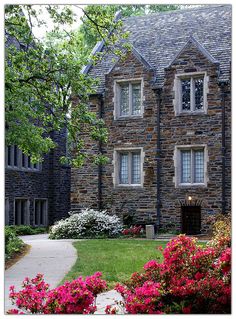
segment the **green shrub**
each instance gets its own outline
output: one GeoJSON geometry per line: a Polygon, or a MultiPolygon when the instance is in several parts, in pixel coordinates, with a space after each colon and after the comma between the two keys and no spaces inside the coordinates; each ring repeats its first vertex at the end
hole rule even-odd
{"type": "Polygon", "coordinates": [[[11,225],[13,226],[9,226],[18,236],[23,235],[32,235],[36,234],[45,233],[47,232],[47,229],[44,227],[35,227],[28,225],[21,225],[17,226],[15,225],[11,225]]]}
{"type": "Polygon", "coordinates": [[[5,256],[6,260],[11,258],[14,254],[20,251],[24,245],[23,241],[18,237],[17,236],[15,232],[10,226],[6,226],[5,229],[5,256]]]}

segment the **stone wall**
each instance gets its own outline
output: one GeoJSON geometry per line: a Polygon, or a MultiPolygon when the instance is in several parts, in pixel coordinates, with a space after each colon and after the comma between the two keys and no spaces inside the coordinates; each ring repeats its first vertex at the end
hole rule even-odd
{"type": "MultiPolygon", "coordinates": [[[[163,89],[163,102],[161,110],[161,156],[162,160],[161,177],[161,200],[162,204],[161,213],[161,220],[163,225],[170,223],[174,224],[177,229],[181,230],[181,201],[183,202],[191,195],[193,202],[198,201],[201,205],[202,229],[206,228],[206,220],[209,215],[221,212],[222,204],[222,138],[221,97],[221,92],[218,83],[218,65],[211,62],[197,50],[195,46],[189,45],[165,72],[165,81],[163,89]],[[190,72],[206,72],[209,77],[207,98],[208,106],[207,114],[184,114],[176,116],[174,112],[173,101],[175,97],[175,92],[173,91],[175,74],[182,73],[190,72]],[[176,187],[173,179],[175,175],[173,158],[175,145],[195,145],[197,144],[203,144],[207,146],[208,155],[207,170],[207,186],[176,187]]],[[[227,178],[229,184],[230,178],[228,174],[227,178]]],[[[227,136],[228,140],[230,135],[228,131],[227,136]]],[[[227,128],[229,131],[229,124],[227,128]]]]}
{"type": "MultiPolygon", "coordinates": [[[[147,69],[131,52],[128,57],[123,61],[119,61],[109,74],[106,75],[106,88],[104,96],[103,118],[109,133],[109,139],[106,145],[103,145],[103,152],[109,159],[109,163],[102,168],[102,207],[107,210],[121,215],[126,213],[134,215],[134,220],[140,223],[155,222],[156,220],[156,146],[157,141],[156,124],[156,98],[151,86],[154,75],[152,71],[147,69]],[[143,187],[130,187],[114,186],[113,181],[114,167],[113,163],[114,149],[119,148],[125,149],[131,147],[142,147],[145,154],[144,165],[144,182],[143,187]],[[143,78],[144,86],[143,92],[144,98],[144,115],[140,118],[131,118],[114,120],[114,80],[127,80],[136,78],[143,78]]],[[[87,165],[81,169],[72,171],[72,209],[78,209],[84,207],[98,207],[98,168],[87,165]]],[[[91,101],[95,112],[99,113],[99,99],[91,101]]],[[[91,147],[88,142],[88,149],[91,147]]]]}
{"type": "Polygon", "coordinates": [[[29,200],[30,224],[33,225],[34,211],[34,199],[47,199],[48,203],[48,223],[51,224],[56,220],[66,216],[70,208],[70,167],[63,167],[59,162],[60,156],[65,155],[66,147],[66,138],[65,131],[58,133],[54,133],[52,137],[59,146],[49,154],[45,156],[42,166],[42,170],[38,171],[23,171],[15,169],[6,169],[5,174],[5,197],[8,201],[9,205],[9,224],[14,224],[14,202],[15,198],[23,198],[29,200]]]}

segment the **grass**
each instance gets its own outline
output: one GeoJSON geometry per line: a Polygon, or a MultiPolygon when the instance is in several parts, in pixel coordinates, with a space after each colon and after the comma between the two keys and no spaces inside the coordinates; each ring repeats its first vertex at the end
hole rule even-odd
{"type": "Polygon", "coordinates": [[[62,283],[66,280],[72,280],[80,276],[87,276],[91,275],[95,272],[100,271],[103,273],[103,278],[107,281],[109,288],[113,288],[116,282],[123,282],[130,278],[130,276],[133,272],[142,270],[143,265],[148,261],[152,259],[158,259],[162,260],[162,253],[155,248],[160,246],[165,247],[167,242],[165,241],[142,240],[108,239],[94,239],[90,240],[86,240],[75,242],[74,245],[77,251],[78,257],[75,264],[63,280],[62,283]]]}

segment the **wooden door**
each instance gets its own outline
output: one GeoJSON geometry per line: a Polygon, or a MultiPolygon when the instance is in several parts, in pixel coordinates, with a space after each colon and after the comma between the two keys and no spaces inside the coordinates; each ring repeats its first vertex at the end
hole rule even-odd
{"type": "Polygon", "coordinates": [[[182,206],[182,233],[186,234],[187,235],[193,235],[200,234],[201,226],[201,206],[182,206]]]}

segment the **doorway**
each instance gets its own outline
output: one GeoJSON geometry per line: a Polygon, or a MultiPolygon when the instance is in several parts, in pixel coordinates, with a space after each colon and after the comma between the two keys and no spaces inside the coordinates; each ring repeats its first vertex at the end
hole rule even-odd
{"type": "Polygon", "coordinates": [[[193,235],[200,234],[201,226],[201,206],[183,206],[181,207],[182,211],[181,217],[182,219],[182,233],[186,234],[187,235],[193,235]]]}

